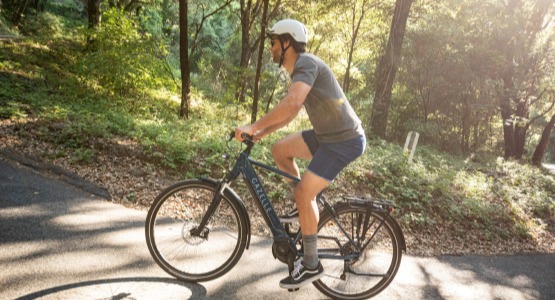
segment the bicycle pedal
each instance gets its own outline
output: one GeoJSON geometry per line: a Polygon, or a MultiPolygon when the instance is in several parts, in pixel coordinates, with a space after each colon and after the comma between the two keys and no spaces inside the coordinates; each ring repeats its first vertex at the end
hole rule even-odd
{"type": "Polygon", "coordinates": [[[299,288],[294,288],[296,289],[288,289],[288,292],[294,292],[299,291],[299,288]]]}

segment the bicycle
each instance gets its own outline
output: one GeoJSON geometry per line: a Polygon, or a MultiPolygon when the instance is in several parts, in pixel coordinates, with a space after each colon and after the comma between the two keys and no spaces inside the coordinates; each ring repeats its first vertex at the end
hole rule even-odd
{"type": "MultiPolygon", "coordinates": [[[[181,181],[166,188],[156,197],[147,214],[145,231],[148,248],[154,260],[164,271],[178,279],[189,282],[208,281],[222,276],[233,268],[249,245],[251,237],[250,219],[244,204],[237,194],[230,188],[230,184],[240,177],[244,178],[259,210],[273,236],[272,252],[275,258],[288,265],[290,272],[294,267],[295,261],[302,256],[302,236],[299,229],[293,230],[286,224],[281,223],[269,199],[255,170],[255,166],[296,181],[300,179],[271,166],[266,165],[250,158],[251,150],[255,144],[251,137],[244,136],[245,149],[239,152],[234,162],[222,179],[200,178],[181,181]]],[[[363,299],[375,296],[389,285],[397,273],[403,252],[406,248],[403,232],[391,214],[394,204],[382,200],[348,197],[332,206],[321,193],[316,197],[321,211],[318,227],[318,254],[326,275],[312,284],[323,294],[335,299],[363,299]]],[[[231,140],[232,136],[227,142],[228,149],[231,140]]],[[[228,160],[230,155],[224,155],[228,160]]]]}

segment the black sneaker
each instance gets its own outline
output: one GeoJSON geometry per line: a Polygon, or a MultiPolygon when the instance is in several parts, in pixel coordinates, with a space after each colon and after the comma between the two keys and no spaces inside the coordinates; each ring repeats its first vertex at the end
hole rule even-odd
{"type": "Polygon", "coordinates": [[[301,263],[296,264],[294,269],[288,277],[281,280],[279,285],[283,288],[290,289],[288,290],[297,289],[321,278],[325,275],[324,270],[320,262],[317,268],[313,270],[307,268],[301,263]]]}
{"type": "Polygon", "coordinates": [[[291,223],[298,222],[298,212],[297,208],[295,208],[284,215],[278,216],[282,224],[283,223],[291,223]]]}

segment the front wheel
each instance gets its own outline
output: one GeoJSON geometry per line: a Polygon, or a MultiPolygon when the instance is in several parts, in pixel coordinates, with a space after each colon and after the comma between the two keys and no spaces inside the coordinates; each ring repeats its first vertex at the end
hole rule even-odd
{"type": "Polygon", "coordinates": [[[322,215],[319,223],[318,240],[318,248],[320,259],[325,271],[325,276],[313,284],[324,294],[335,299],[365,299],[375,296],[388,286],[395,276],[400,264],[403,246],[403,238],[393,220],[388,214],[359,207],[354,207],[345,202],[335,206],[337,223],[331,213],[327,212],[322,215]]]}
{"type": "Polygon", "coordinates": [[[217,191],[217,183],[200,180],[187,180],[175,184],[162,191],[153,202],[148,212],[146,222],[145,231],[148,248],[156,263],[165,271],[176,278],[187,281],[194,282],[210,280],[221,276],[229,271],[239,260],[246,246],[247,238],[247,221],[241,206],[226,193],[222,195],[220,204],[215,210],[208,223],[200,233],[196,233],[199,225],[213,199],[217,191]]]}

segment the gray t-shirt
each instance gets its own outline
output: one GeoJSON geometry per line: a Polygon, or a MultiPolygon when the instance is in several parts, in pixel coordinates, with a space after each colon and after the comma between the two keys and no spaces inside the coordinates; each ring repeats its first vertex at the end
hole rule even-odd
{"type": "Polygon", "coordinates": [[[337,142],[349,140],[365,134],[361,125],[361,121],[353,110],[337,80],[328,65],[315,55],[305,53],[301,53],[296,61],[292,75],[292,82],[304,82],[312,87],[304,103],[310,121],[319,141],[324,142],[337,142]]]}

